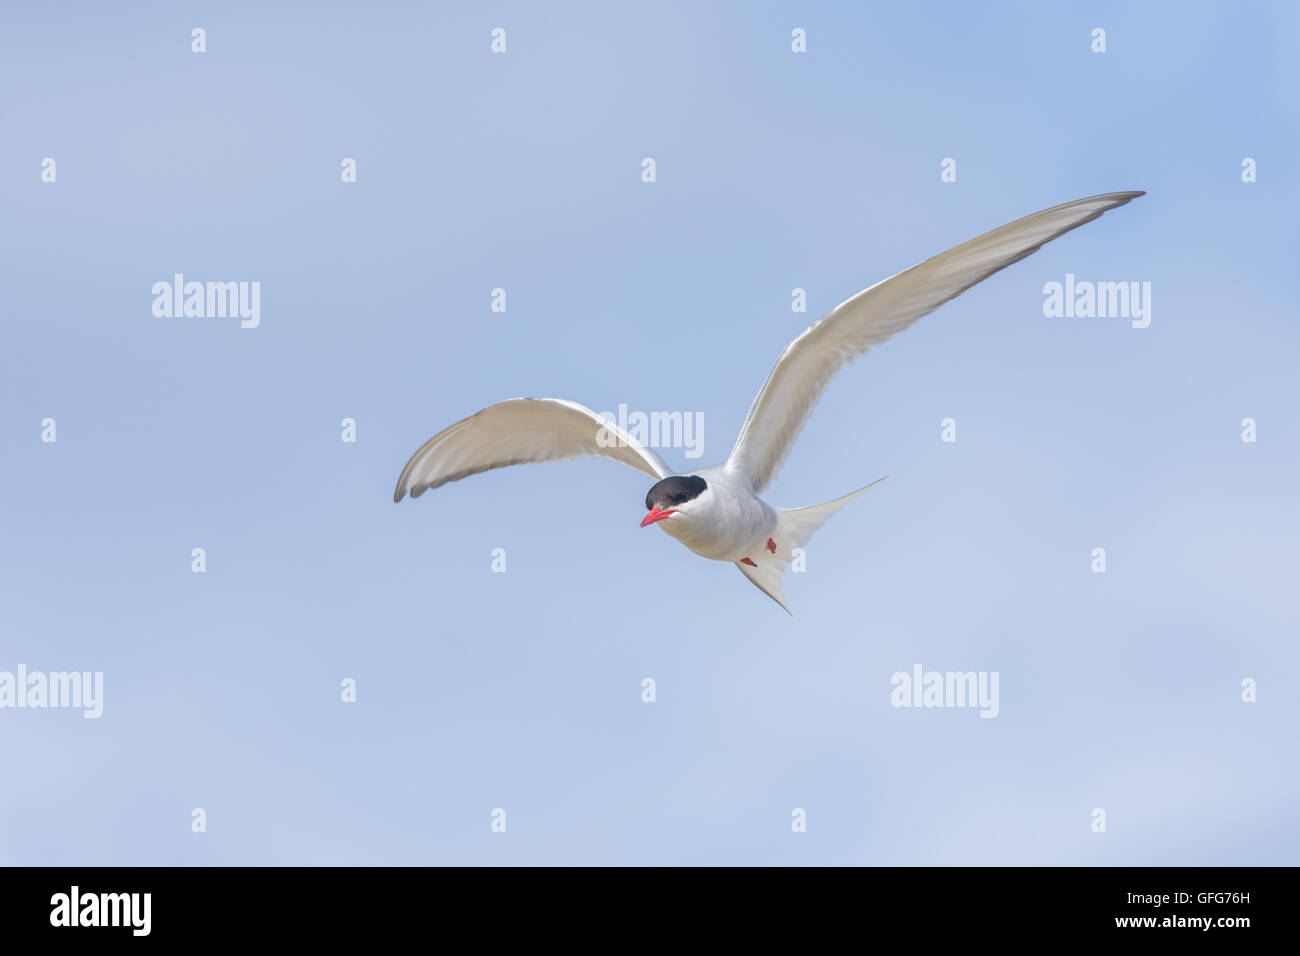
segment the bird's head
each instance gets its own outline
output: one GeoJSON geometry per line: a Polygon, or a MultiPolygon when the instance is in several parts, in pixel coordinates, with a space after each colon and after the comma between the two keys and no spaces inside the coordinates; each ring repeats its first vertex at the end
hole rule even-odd
{"type": "Polygon", "coordinates": [[[659,481],[648,491],[645,502],[648,512],[641,522],[641,528],[670,518],[676,521],[689,518],[692,508],[698,504],[699,497],[708,487],[704,479],[697,476],[673,476],[659,481]]]}

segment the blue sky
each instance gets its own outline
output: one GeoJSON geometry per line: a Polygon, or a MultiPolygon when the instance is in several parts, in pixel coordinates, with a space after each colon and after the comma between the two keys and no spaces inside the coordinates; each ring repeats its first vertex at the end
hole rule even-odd
{"type": "Polygon", "coordinates": [[[0,15],[0,184],[7,311],[1,330],[0,669],[103,671],[105,712],[0,709],[0,862],[12,864],[1293,864],[1298,863],[1297,424],[1295,271],[1297,10],[1288,4],[669,4],[134,4],[130,9],[10,3],[0,15]],[[595,407],[703,413],[704,458],[662,450],[681,469],[723,459],[772,361],[807,322],[863,287],[1006,221],[1070,199],[1125,188],[1149,193],[992,278],[853,366],[833,384],[767,499],[780,506],[815,504],[889,474],[813,539],[806,573],[786,575],[791,619],[728,568],[638,525],[648,481],[630,470],[591,461],[491,472],[394,506],[391,489],[410,452],[450,422],[513,395],[559,396],[595,407]],[[192,279],[261,282],[261,324],[153,316],[151,285],[178,272],[192,279]],[[1000,713],[892,708],[890,677],[915,666],[1000,674],[1000,713]],[[1042,288],[1065,278],[1152,283],[1152,322],[1044,318],[1042,288]],[[807,290],[808,314],[791,313],[791,289],[807,290]],[[357,159],[357,183],[339,181],[343,157],[357,159]],[[791,29],[807,30],[807,53],[791,52],[791,29]],[[506,29],[507,53],[489,51],[494,27],[506,29]],[[940,442],[942,419],[957,421],[957,443],[940,442]],[[507,312],[490,311],[492,289],[507,289],[507,312]],[[1107,52],[1091,52],[1092,28],[1107,30],[1107,52]],[[192,28],[206,29],[206,53],[191,53],[192,28]],[[357,421],[357,442],[340,441],[341,419],[357,421]],[[506,549],[507,573],[491,572],[492,549],[506,549]]]}

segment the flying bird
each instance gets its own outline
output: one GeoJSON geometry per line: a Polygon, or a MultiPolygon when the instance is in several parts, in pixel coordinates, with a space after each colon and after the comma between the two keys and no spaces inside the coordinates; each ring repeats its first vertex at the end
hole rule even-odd
{"type": "Polygon", "coordinates": [[[883,478],[835,500],[805,508],[781,509],[760,498],[773,481],[810,414],[833,378],[852,362],[982,280],[1039,250],[1044,244],[1145,193],[1128,190],[1081,199],[1034,213],[966,242],[861,291],[812,324],[783,351],[755,399],[728,459],[724,463],[676,475],[657,454],[612,422],[577,402],[550,398],[517,398],[494,404],[446,428],[423,444],[410,458],[397,481],[394,502],[490,469],[593,456],[623,463],[656,480],[647,493],[641,527],[655,525],[704,558],[733,563],[755,585],[789,612],[782,590],[782,576],[793,556],[832,515],[883,478]]]}

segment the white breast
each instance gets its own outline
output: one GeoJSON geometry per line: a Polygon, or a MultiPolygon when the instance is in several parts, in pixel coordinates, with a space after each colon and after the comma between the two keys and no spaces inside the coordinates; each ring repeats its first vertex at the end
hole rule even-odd
{"type": "Polygon", "coordinates": [[[682,514],[658,523],[661,529],[701,556],[715,560],[733,562],[759,554],[766,540],[776,530],[778,515],[773,509],[750,491],[747,481],[739,478],[720,465],[692,473],[704,478],[709,487],[682,514]]]}

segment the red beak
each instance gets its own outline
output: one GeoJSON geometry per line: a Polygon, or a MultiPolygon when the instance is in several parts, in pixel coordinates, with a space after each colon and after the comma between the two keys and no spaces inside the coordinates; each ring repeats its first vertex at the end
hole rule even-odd
{"type": "Polygon", "coordinates": [[[673,510],[661,510],[652,507],[640,524],[642,528],[659,521],[666,519],[677,512],[673,510]]]}

